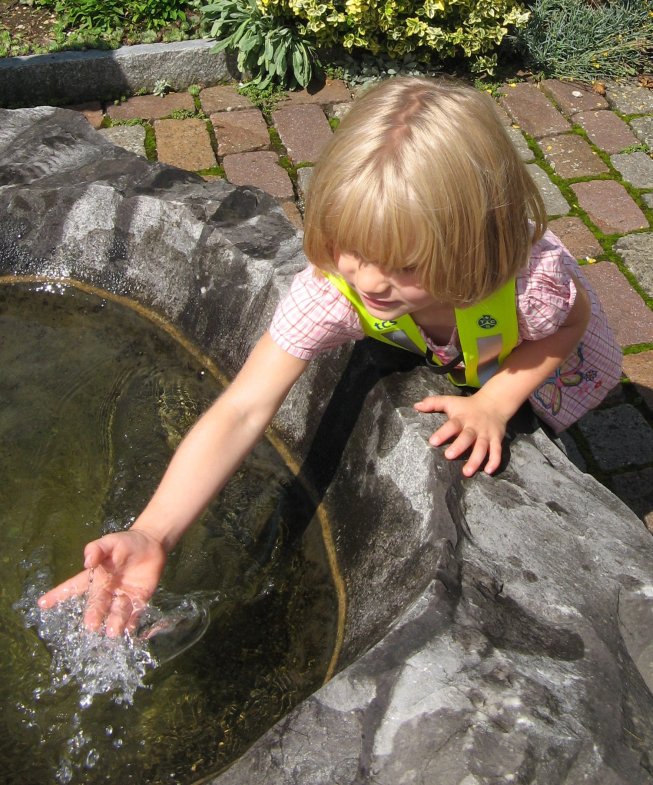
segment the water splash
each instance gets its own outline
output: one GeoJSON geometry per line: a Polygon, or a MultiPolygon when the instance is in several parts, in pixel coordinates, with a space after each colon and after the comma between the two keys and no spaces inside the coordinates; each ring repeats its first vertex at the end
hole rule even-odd
{"type": "Polygon", "coordinates": [[[39,637],[47,646],[51,655],[51,682],[47,691],[53,694],[72,683],[76,684],[79,690],[79,704],[82,709],[90,706],[95,696],[107,694],[115,704],[132,704],[136,690],[146,686],[144,680],[148,671],[156,667],[157,661],[151,652],[147,639],[131,636],[127,631],[121,637],[110,637],[100,632],[92,632],[85,628],[83,621],[86,599],[85,595],[68,599],[49,609],[41,609],[36,602],[47,582],[47,574],[39,573],[36,581],[28,585],[22,598],[14,607],[23,614],[26,626],[35,629],[39,637]]]}

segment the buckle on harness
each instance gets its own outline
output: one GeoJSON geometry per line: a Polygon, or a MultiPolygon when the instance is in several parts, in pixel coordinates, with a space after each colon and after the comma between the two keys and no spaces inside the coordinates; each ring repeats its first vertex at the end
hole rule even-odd
{"type": "Polygon", "coordinates": [[[441,364],[435,360],[433,352],[429,350],[425,355],[426,364],[433,370],[433,372],[439,375],[447,373],[451,371],[463,361],[463,353],[459,352],[455,358],[446,364],[441,364]]]}

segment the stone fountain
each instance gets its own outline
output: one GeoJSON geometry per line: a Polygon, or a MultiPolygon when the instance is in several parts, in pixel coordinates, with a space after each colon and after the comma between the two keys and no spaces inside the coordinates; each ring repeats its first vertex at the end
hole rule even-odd
{"type": "MultiPolygon", "coordinates": [[[[340,591],[341,631],[328,682],[260,737],[242,757],[210,781],[216,785],[400,785],[499,785],[504,783],[642,785],[653,781],[653,542],[641,522],[608,490],[572,465],[557,446],[525,416],[513,424],[500,473],[463,480],[460,469],[426,444],[439,415],[416,415],[411,403],[448,385],[390,349],[363,342],[315,360],[279,412],[273,428],[298,466],[298,480],[313,488],[331,523],[323,533],[333,557],[333,578],[340,591]]],[[[0,275],[37,275],[82,281],[137,300],[163,315],[233,376],[266,326],[292,275],[305,265],[300,238],[273,200],[255,189],[235,187],[146,161],[108,143],[73,111],[41,107],[0,113],[0,275]]],[[[294,537],[304,536],[300,519],[294,537]]]]}

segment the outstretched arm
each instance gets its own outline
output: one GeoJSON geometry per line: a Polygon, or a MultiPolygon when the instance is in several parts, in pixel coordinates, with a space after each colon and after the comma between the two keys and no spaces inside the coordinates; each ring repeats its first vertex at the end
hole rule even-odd
{"type": "Polygon", "coordinates": [[[566,321],[557,332],[538,341],[525,341],[512,352],[495,375],[471,397],[451,396],[430,396],[415,404],[417,410],[423,412],[444,412],[449,419],[428,440],[435,447],[454,439],[444,452],[446,458],[455,459],[471,448],[471,453],[463,468],[463,475],[471,477],[488,458],[483,470],[488,474],[494,473],[500,465],[503,439],[508,421],[535,390],[564,363],[584,335],[591,313],[590,299],[581,283],[574,278],[577,288],[576,299],[566,321]]]}
{"type": "Polygon", "coordinates": [[[234,381],[200,419],[181,443],[152,499],[130,529],[125,532],[108,535],[87,545],[84,552],[84,571],[46,593],[39,601],[40,607],[47,608],[67,598],[89,590],[85,622],[89,628],[99,630],[105,621],[108,634],[117,635],[135,623],[139,612],[155,590],[164,567],[167,555],[208,504],[220,491],[259,439],[307,364],[284,351],[266,333],[260,340],[234,381]]]}

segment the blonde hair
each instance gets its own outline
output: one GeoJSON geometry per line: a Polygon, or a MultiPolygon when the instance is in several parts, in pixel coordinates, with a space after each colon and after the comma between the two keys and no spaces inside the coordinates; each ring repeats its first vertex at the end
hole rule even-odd
{"type": "Polygon", "coordinates": [[[336,251],[351,253],[388,270],[416,267],[423,287],[437,300],[454,304],[478,302],[503,285],[526,263],[532,242],[540,238],[546,226],[546,214],[540,194],[510,140],[489,95],[459,82],[421,78],[396,78],[377,85],[358,98],[325,149],[313,173],[306,204],[304,248],[313,265],[327,271],[334,271],[336,251]]]}

